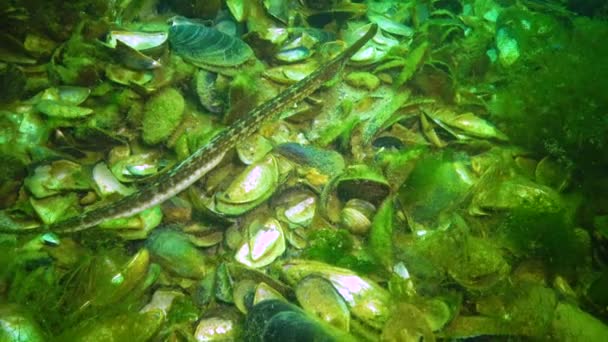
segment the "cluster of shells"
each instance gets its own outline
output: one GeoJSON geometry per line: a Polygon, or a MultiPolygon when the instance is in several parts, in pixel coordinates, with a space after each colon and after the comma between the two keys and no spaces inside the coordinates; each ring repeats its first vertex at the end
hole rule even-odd
{"type": "MultiPolygon", "coordinates": [[[[562,212],[569,205],[561,192],[569,186],[570,174],[550,157],[532,155],[510,144],[507,136],[488,120],[479,94],[459,93],[459,101],[449,106],[440,98],[422,95],[407,83],[424,65],[432,47],[418,43],[416,31],[407,25],[415,19],[399,17],[408,2],[290,1],[231,1],[211,20],[170,16],[110,24],[88,21],[76,28],[69,40],[60,43],[31,32],[23,43],[13,37],[0,59],[8,76],[27,79],[23,91],[41,90],[27,100],[13,99],[2,107],[2,147],[2,162],[15,161],[16,169],[28,167],[27,176],[2,186],[2,223],[19,227],[49,224],[132,193],[195,151],[239,116],[321,67],[324,60],[360,37],[373,22],[379,25],[379,33],[351,59],[340,80],[328,85],[237,146],[220,165],[187,190],[167,202],[129,218],[107,221],[91,235],[57,237],[51,233],[31,238],[1,237],[14,246],[19,263],[34,270],[9,283],[0,279],[0,295],[15,299],[32,283],[48,281],[65,289],[57,298],[65,316],[61,330],[50,330],[65,341],[96,340],[105,335],[117,340],[223,341],[352,340],[418,341],[491,334],[537,336],[542,326],[502,318],[525,311],[528,297],[538,296],[542,309],[589,317],[559,297],[573,294],[566,277],[554,274],[551,288],[544,269],[533,260],[516,260],[514,252],[488,238],[492,226],[506,211],[524,209],[541,215],[562,212]],[[491,290],[522,287],[518,298],[491,296],[491,290]],[[328,19],[328,30],[309,24],[328,19]],[[37,61],[45,59],[47,72],[37,61]]],[[[34,322],[23,304],[0,304],[2,326],[14,326],[33,341],[43,339],[49,323],[34,322]]],[[[585,244],[590,240],[583,229],[575,234],[585,244]]],[[[445,24],[446,30],[465,24],[445,24]]]]}

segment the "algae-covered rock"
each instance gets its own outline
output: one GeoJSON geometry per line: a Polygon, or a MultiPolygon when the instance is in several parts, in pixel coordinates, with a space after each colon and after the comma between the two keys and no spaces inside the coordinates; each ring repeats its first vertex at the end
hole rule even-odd
{"type": "Polygon", "coordinates": [[[348,84],[352,86],[369,90],[374,90],[379,87],[380,83],[380,79],[372,73],[366,72],[352,72],[346,76],[345,80],[348,84]]]}
{"type": "Polygon", "coordinates": [[[183,115],[185,105],[183,96],[175,88],[166,88],[151,97],[145,105],[143,116],[143,141],[149,144],[156,144],[166,140],[179,124],[183,115]]]}

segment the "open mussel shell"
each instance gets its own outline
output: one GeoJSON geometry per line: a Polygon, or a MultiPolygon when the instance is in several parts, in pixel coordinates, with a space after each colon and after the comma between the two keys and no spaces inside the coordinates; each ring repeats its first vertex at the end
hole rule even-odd
{"type": "MultiPolygon", "coordinates": [[[[351,58],[351,62],[361,65],[368,65],[379,61],[387,55],[389,50],[399,44],[398,40],[383,34],[382,30],[378,30],[374,37],[367,43],[351,58]]],[[[353,42],[363,35],[370,28],[372,24],[367,24],[362,26],[350,25],[346,31],[344,37],[347,42],[353,42]]]]}
{"type": "Polygon", "coordinates": [[[343,201],[347,201],[353,198],[361,198],[377,206],[390,194],[390,187],[388,182],[384,176],[379,172],[365,165],[361,164],[359,165],[353,165],[347,168],[343,174],[339,178],[336,184],[336,190],[339,198],[343,201]]]}
{"type": "Polygon", "coordinates": [[[272,155],[268,155],[265,159],[249,166],[239,175],[233,181],[224,192],[218,193],[215,197],[215,210],[220,213],[230,216],[236,216],[246,212],[252,209],[260,204],[270,197],[277,187],[279,182],[279,167],[276,160],[272,155]]]}
{"type": "Polygon", "coordinates": [[[305,60],[312,56],[313,52],[311,49],[303,46],[299,46],[292,48],[287,48],[283,49],[276,54],[276,58],[280,61],[289,63],[293,63],[305,60]]]}
{"type": "Polygon", "coordinates": [[[125,44],[121,41],[117,41],[115,51],[116,56],[118,61],[128,68],[136,70],[149,70],[158,68],[162,66],[161,63],[129,46],[125,44]]]}
{"type": "Polygon", "coordinates": [[[312,56],[314,52],[314,48],[320,40],[315,37],[310,35],[303,31],[301,35],[291,40],[285,44],[275,56],[278,60],[283,62],[292,63],[305,60],[312,56]]]}
{"type": "Polygon", "coordinates": [[[77,106],[84,102],[89,96],[91,92],[89,88],[84,87],[72,86],[60,86],[56,87],[48,88],[39,94],[39,100],[49,100],[59,102],[66,104],[77,106]]]}
{"type": "Polygon", "coordinates": [[[68,118],[77,118],[88,115],[93,113],[93,109],[77,106],[87,99],[90,93],[90,88],[71,86],[60,86],[47,89],[35,96],[33,100],[36,101],[35,108],[40,112],[51,117],[68,118]]]}
{"type": "Polygon", "coordinates": [[[256,220],[251,223],[247,229],[248,233],[248,237],[241,246],[236,253],[235,258],[240,263],[250,267],[257,268],[263,267],[269,265],[285,252],[286,247],[283,229],[279,221],[273,218],[270,218],[263,222],[256,220]]]}
{"type": "Polygon", "coordinates": [[[309,190],[298,188],[293,188],[281,192],[281,195],[274,199],[271,205],[275,209],[276,217],[287,224],[289,228],[294,229],[300,227],[308,227],[311,223],[315,214],[317,201],[317,196],[309,190]]]}
{"type": "Polygon", "coordinates": [[[196,23],[180,21],[175,21],[169,30],[169,40],[172,51],[194,65],[203,67],[211,65],[213,66],[226,67],[236,66],[242,64],[253,56],[253,52],[248,45],[238,38],[226,34],[218,30],[196,23]]]}
{"type": "Polygon", "coordinates": [[[119,41],[128,46],[147,55],[155,56],[160,52],[162,52],[168,41],[168,33],[163,31],[155,32],[121,31],[118,30],[114,31],[109,31],[107,38],[107,45],[114,48],[119,41]]]}
{"type": "MultiPolygon", "coordinates": [[[[133,182],[155,175],[161,170],[162,164],[158,157],[155,153],[150,153],[144,152],[135,154],[116,157],[111,160],[110,169],[116,178],[121,182],[133,182]]],[[[116,147],[113,151],[117,151],[116,147]]],[[[115,155],[119,152],[116,152],[115,155]]]]}
{"type": "Polygon", "coordinates": [[[354,272],[348,269],[336,267],[331,265],[316,261],[296,259],[292,259],[284,264],[282,268],[282,273],[286,280],[291,284],[297,284],[309,275],[317,275],[330,282],[347,304],[352,314],[367,324],[374,327],[381,328],[387,320],[389,313],[390,294],[382,287],[370,279],[358,275],[354,272]]]}

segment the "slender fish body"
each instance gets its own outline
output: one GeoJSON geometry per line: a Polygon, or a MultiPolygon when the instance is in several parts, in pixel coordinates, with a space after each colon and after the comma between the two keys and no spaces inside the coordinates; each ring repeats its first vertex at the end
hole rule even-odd
{"type": "Polygon", "coordinates": [[[179,193],[194,183],[219,164],[226,153],[235,146],[237,142],[250,136],[259,129],[261,125],[272,119],[287,108],[304,99],[337,74],[349,59],[353,55],[368,41],[377,33],[377,25],[373,24],[366,34],[345,50],[304,79],[288,87],[273,99],[257,107],[215,137],[206,145],[200,148],[186,159],[161,176],[154,182],[146,186],[139,191],[106,206],[98,208],[50,225],[42,226],[31,229],[21,229],[17,230],[0,228],[0,233],[21,234],[33,234],[45,232],[53,232],[59,234],[67,234],[86,230],[108,220],[131,216],[165,201],[179,193]]]}

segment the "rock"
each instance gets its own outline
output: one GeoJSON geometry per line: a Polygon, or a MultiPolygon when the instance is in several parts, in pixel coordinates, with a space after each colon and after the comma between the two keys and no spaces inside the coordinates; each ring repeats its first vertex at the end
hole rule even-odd
{"type": "Polygon", "coordinates": [[[182,119],[185,105],[183,96],[175,88],[167,88],[162,90],[150,98],[145,105],[143,116],[143,138],[145,143],[150,144],[156,144],[166,140],[177,127],[182,119]]]}

